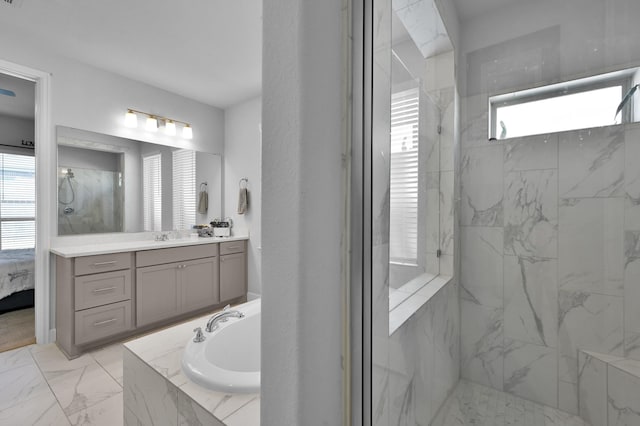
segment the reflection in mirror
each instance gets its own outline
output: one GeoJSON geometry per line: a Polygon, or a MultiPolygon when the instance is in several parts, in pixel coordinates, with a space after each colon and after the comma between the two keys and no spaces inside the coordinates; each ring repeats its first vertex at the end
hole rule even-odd
{"type": "Polygon", "coordinates": [[[221,215],[221,157],[217,155],[116,137],[58,126],[57,130],[58,158],[58,235],[72,235],[115,232],[133,232],[192,229],[193,225],[207,223],[221,215]],[[205,204],[201,192],[207,193],[205,204]]]}
{"type": "MultiPolygon", "coordinates": [[[[409,296],[440,273],[440,198],[441,124],[443,117],[442,91],[438,80],[442,59],[452,48],[436,6],[432,0],[421,0],[412,7],[406,7],[405,2],[393,0],[392,26],[390,178],[390,263],[389,267],[390,295],[398,291],[409,296]]],[[[397,294],[393,300],[402,300],[397,294]]]]}

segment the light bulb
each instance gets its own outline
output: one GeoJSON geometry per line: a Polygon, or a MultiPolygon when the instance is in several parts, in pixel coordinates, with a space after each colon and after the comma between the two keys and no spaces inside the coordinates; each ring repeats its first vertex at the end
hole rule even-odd
{"type": "Polygon", "coordinates": [[[176,134],[176,127],[175,122],[171,120],[167,120],[165,126],[165,134],[169,135],[170,136],[175,136],[176,134]]]}
{"type": "Polygon", "coordinates": [[[146,121],[146,130],[152,132],[156,132],[158,129],[158,124],[157,120],[155,116],[149,116],[146,121]]]}
{"type": "Polygon", "coordinates": [[[137,115],[131,110],[128,110],[126,114],[125,113],[124,125],[129,128],[136,128],[138,125],[137,115]]]}
{"type": "Polygon", "coordinates": [[[193,137],[193,132],[191,127],[187,124],[183,129],[182,136],[186,139],[192,139],[193,137]]]}

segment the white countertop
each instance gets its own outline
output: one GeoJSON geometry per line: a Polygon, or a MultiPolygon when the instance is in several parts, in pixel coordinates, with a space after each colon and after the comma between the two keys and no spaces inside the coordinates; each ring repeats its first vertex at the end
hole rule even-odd
{"type": "Polygon", "coordinates": [[[128,241],[77,245],[75,246],[65,246],[51,247],[50,252],[59,256],[67,258],[123,252],[148,250],[186,246],[217,243],[233,241],[248,240],[248,236],[244,235],[227,237],[198,237],[197,239],[185,238],[165,241],[145,240],[128,241]]]}

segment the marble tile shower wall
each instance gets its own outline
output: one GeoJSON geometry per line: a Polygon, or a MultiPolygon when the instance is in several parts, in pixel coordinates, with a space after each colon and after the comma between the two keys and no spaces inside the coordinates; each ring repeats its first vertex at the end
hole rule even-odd
{"type": "Polygon", "coordinates": [[[459,355],[460,351],[459,328],[458,289],[455,283],[449,282],[389,338],[389,425],[417,425],[426,426],[430,424],[441,407],[458,382],[460,365],[459,355]]]}
{"type": "Polygon", "coordinates": [[[615,126],[519,138],[496,142],[480,144],[472,141],[474,123],[470,122],[463,143],[461,166],[461,368],[463,377],[550,406],[577,414],[578,349],[637,358],[640,354],[640,160],[640,125],[615,126]]]}

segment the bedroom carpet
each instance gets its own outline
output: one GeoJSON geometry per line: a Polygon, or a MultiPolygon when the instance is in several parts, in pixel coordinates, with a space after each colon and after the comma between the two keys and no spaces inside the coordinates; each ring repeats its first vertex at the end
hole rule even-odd
{"type": "Polygon", "coordinates": [[[0,315],[0,352],[6,351],[35,343],[35,326],[34,307],[20,310],[3,314],[0,315]]]}

